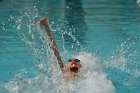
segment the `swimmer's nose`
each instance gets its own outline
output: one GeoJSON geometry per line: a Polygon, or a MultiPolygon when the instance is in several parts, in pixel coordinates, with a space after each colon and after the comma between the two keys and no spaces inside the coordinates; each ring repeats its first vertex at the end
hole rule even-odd
{"type": "Polygon", "coordinates": [[[71,63],[76,64],[78,64],[74,61],[71,63]]]}
{"type": "Polygon", "coordinates": [[[77,65],[76,64],[72,64],[72,67],[77,67],[77,65]]]}

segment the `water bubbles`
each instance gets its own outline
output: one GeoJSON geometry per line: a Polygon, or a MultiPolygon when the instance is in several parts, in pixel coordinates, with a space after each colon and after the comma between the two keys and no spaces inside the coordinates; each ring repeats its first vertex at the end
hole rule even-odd
{"type": "Polygon", "coordinates": [[[10,15],[10,18],[11,20],[14,19],[14,16],[10,15]]]}
{"type": "Polygon", "coordinates": [[[69,6],[66,6],[67,9],[69,9],[69,6]]]}
{"type": "Polygon", "coordinates": [[[17,30],[21,30],[21,25],[18,25],[17,28],[17,30]]]}
{"type": "Polygon", "coordinates": [[[3,30],[6,31],[5,27],[2,27],[3,30]]]}

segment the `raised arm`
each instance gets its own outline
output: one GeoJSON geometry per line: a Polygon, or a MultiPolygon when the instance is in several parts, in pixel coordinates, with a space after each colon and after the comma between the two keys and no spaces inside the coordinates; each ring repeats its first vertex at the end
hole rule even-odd
{"type": "Polygon", "coordinates": [[[48,36],[49,42],[50,44],[54,54],[56,58],[61,70],[63,71],[64,65],[63,61],[62,60],[57,47],[53,36],[52,33],[51,28],[50,30],[48,19],[46,18],[41,18],[39,21],[39,22],[42,27],[43,25],[45,29],[45,33],[46,31],[48,36]]]}

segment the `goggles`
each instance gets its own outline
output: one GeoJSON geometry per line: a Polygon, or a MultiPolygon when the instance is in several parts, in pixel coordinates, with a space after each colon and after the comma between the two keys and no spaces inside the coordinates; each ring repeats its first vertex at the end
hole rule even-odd
{"type": "Polygon", "coordinates": [[[77,59],[73,58],[75,59],[69,59],[68,62],[72,62],[73,61],[79,63],[81,62],[79,61],[81,60],[77,59]]]}

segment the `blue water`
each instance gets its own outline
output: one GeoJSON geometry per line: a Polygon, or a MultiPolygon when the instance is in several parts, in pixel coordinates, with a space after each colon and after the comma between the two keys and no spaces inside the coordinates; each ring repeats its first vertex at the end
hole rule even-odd
{"type": "Polygon", "coordinates": [[[0,93],[67,93],[133,93],[140,93],[140,45],[140,9],[138,4],[136,0],[69,0],[9,0],[0,0],[0,93]],[[51,51],[48,46],[48,42],[42,29],[38,26],[37,22],[41,17],[45,17],[49,18],[51,28],[52,28],[54,36],[62,57],[65,62],[71,57],[76,57],[81,59],[83,66],[80,73],[82,76],[79,81],[77,81],[71,84],[65,85],[61,78],[61,72],[55,61],[51,51]]]}

